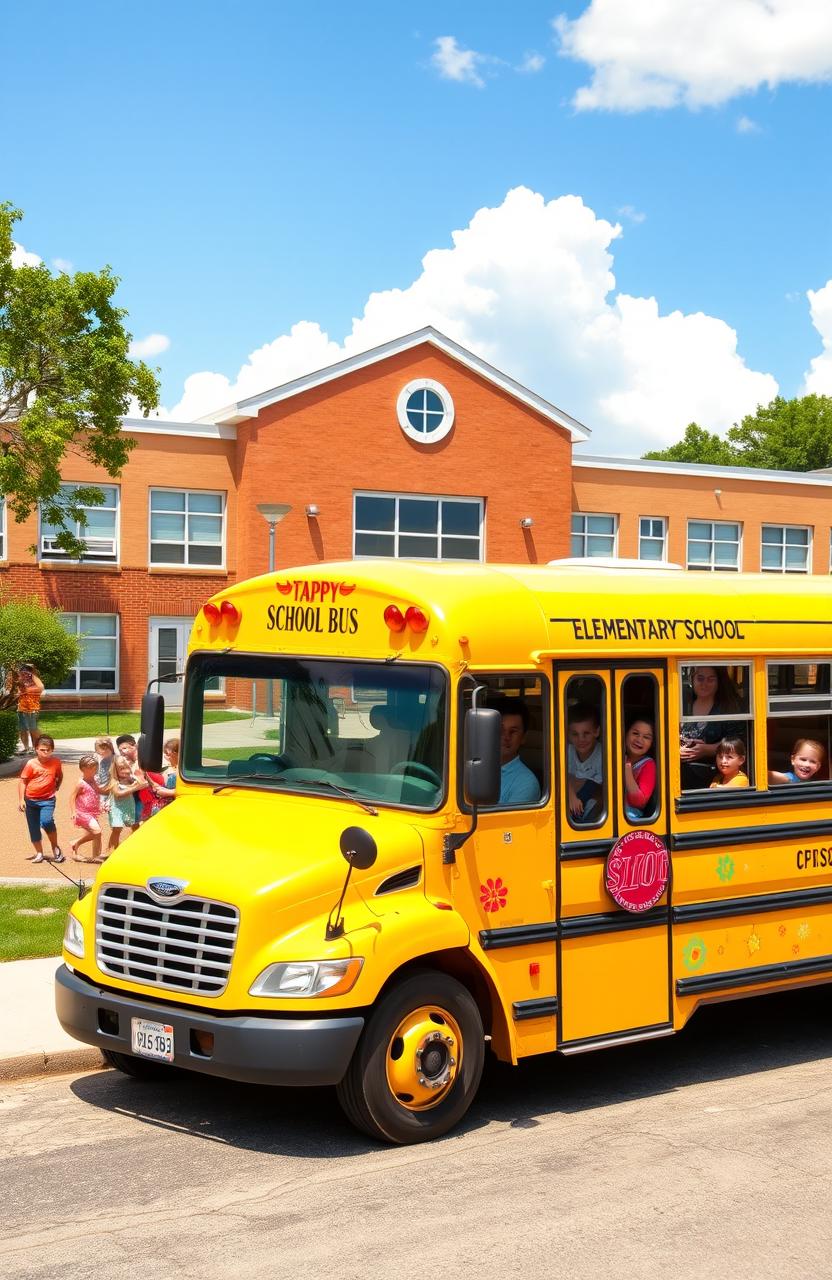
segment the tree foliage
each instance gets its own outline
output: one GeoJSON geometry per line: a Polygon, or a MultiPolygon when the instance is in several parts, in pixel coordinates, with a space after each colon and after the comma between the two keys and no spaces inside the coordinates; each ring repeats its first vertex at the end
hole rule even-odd
{"type": "Polygon", "coordinates": [[[64,681],[71,668],[77,663],[80,652],[80,643],[77,637],[69,634],[59,620],[59,613],[42,605],[37,599],[0,599],[0,667],[6,675],[0,693],[0,710],[14,706],[17,698],[20,665],[25,662],[33,663],[47,688],[56,688],[64,681]]]}
{"type": "Polygon", "coordinates": [[[61,467],[65,454],[71,451],[101,467],[112,477],[118,477],[135,442],[121,432],[121,420],[134,399],[145,415],[158,404],[158,381],[148,365],[129,359],[130,334],[124,328],[125,311],[112,303],[119,281],[107,266],[97,272],[60,273],[55,276],[45,264],[14,266],[12,231],[22,213],[7,203],[0,203],[0,490],[17,521],[27,518],[41,501],[46,519],[61,530],[56,542],[71,555],[80,556],[83,546],[66,525],[86,522],[79,501],[91,506],[104,500],[101,491],[90,485],[66,498],[60,493],[61,467]]]}
{"type": "Polygon", "coordinates": [[[652,459],[804,472],[832,466],[832,397],[813,394],[789,400],[779,396],[729,429],[725,439],[693,423],[688,426],[682,440],[664,450],[647,452],[643,457],[652,459]]]}

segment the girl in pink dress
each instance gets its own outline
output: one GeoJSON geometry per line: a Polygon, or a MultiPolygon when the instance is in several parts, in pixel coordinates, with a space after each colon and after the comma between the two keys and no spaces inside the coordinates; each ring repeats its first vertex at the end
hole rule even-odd
{"type": "Polygon", "coordinates": [[[87,863],[95,861],[100,858],[102,833],[99,818],[102,811],[101,793],[95,778],[99,763],[94,755],[84,755],[79,759],[80,778],[75,787],[71,798],[74,823],[84,833],[71,843],[71,853],[73,861],[87,863]],[[92,844],[92,857],[84,857],[78,854],[79,847],[88,842],[92,844]]]}

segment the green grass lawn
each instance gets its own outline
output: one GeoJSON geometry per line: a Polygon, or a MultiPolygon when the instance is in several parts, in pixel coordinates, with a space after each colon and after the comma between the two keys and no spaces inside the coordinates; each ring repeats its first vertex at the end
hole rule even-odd
{"type": "Polygon", "coordinates": [[[67,910],[77,896],[77,890],[69,887],[33,886],[0,886],[0,961],[8,961],[60,955],[67,910]]]}
{"type": "MultiPolygon", "coordinates": [[[[39,729],[59,740],[70,738],[92,737],[107,733],[107,719],[104,707],[95,712],[63,712],[51,711],[48,705],[42,709],[39,720],[39,729]]],[[[138,734],[140,726],[139,712],[109,711],[109,737],[124,733],[138,734]]],[[[242,719],[250,719],[250,713],[224,710],[207,710],[204,718],[206,723],[218,723],[242,719]]],[[[171,708],[165,713],[165,730],[176,729],[181,725],[181,711],[171,708]]]]}

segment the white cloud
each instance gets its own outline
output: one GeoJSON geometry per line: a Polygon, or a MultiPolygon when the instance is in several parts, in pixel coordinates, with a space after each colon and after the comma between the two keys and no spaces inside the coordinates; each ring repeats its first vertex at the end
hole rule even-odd
{"type": "Polygon", "coordinates": [[[441,36],[435,40],[435,50],[430,61],[442,78],[473,85],[482,89],[485,83],[478,69],[491,60],[488,56],[469,49],[464,49],[459,46],[454,36],[441,36]]]}
{"type": "Polygon", "coordinates": [[[11,258],[11,263],[12,267],[17,268],[23,266],[38,266],[42,260],[38,255],[28,251],[20,244],[13,242],[11,258]]]}
{"type": "Polygon", "coordinates": [[[132,341],[129,348],[130,358],[141,359],[157,356],[168,350],[171,344],[170,338],[163,334],[157,333],[152,333],[142,339],[132,341]]]}
{"type": "Polygon", "coordinates": [[[74,272],[74,266],[72,262],[63,258],[57,257],[52,259],[52,266],[61,273],[70,274],[74,272]]]}
{"type": "Polygon", "coordinates": [[[832,278],[818,291],[807,290],[812,322],[822,339],[823,352],[811,360],[809,369],[804,378],[803,394],[832,395],[832,278]]]}
{"type": "Polygon", "coordinates": [[[593,0],[576,20],[562,15],[553,21],[562,54],[587,63],[592,69],[591,82],[579,89],[572,102],[578,110],[600,109],[629,111],[685,105],[692,108],[722,103],[737,95],[789,82],[818,82],[832,79],[832,7],[827,0],[685,0],[593,0]]]}
{"type": "Polygon", "coordinates": [[[525,54],[523,61],[515,68],[519,73],[526,74],[535,74],[541,71],[545,64],[545,58],[537,52],[530,52],[525,54]]]}
{"type": "Polygon", "coordinates": [[[759,124],[746,115],[742,115],[737,119],[736,126],[736,131],[742,135],[753,134],[761,132],[759,124]]]}
{"type": "Polygon", "coordinates": [[[618,214],[635,224],[642,224],[646,219],[647,215],[630,204],[625,204],[618,209],[618,214]]]}
{"type": "Polygon", "coordinates": [[[565,196],[548,201],[525,187],[509,191],[500,207],[479,209],[466,228],[452,233],[452,247],[430,250],[423,259],[421,272],[409,287],[371,294],[342,344],[333,340],[316,324],[306,320],[251,354],[234,381],[219,373],[196,373],[187,379],[181,401],[162,415],[188,421],[430,323],[593,428],[592,450],[633,454],[677,440],[690,420],[720,431],[777,394],[777,384],[770,375],[748,369],[737,351],[736,332],[720,319],[700,314],[662,313],[656,299],[615,294],[612,248],[622,228],[598,217],[578,196],[565,196]]]}

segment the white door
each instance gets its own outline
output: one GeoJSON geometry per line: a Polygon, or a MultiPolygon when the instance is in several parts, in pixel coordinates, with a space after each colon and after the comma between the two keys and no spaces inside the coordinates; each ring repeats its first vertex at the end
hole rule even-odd
{"type": "Polygon", "coordinates": [[[183,681],[174,677],[183,674],[185,667],[188,641],[194,618],[186,617],[157,617],[149,619],[149,681],[159,681],[151,690],[163,694],[167,706],[182,706],[183,681]]]}

